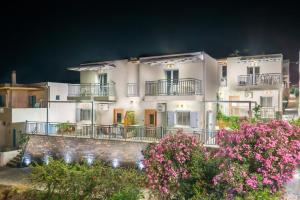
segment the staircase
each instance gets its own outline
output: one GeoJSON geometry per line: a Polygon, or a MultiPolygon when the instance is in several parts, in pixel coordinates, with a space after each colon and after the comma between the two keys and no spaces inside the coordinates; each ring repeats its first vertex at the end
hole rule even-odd
{"type": "Polygon", "coordinates": [[[12,168],[17,168],[21,167],[22,155],[22,151],[20,151],[18,155],[8,162],[6,166],[12,168]]]}

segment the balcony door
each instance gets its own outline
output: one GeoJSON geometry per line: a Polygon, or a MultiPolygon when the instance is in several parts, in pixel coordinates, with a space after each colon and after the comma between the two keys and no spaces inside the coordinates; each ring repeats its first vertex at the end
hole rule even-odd
{"type": "Polygon", "coordinates": [[[260,67],[247,67],[247,73],[249,80],[248,78],[248,82],[252,85],[255,85],[257,82],[258,76],[260,73],[260,67]]]}
{"type": "Polygon", "coordinates": [[[99,90],[100,96],[108,96],[108,88],[107,77],[107,73],[102,73],[104,74],[99,74],[99,90]]]}
{"type": "Polygon", "coordinates": [[[167,70],[166,72],[165,70],[167,89],[167,93],[168,95],[173,94],[176,92],[176,88],[178,84],[179,76],[179,71],[177,70],[167,70]]]}

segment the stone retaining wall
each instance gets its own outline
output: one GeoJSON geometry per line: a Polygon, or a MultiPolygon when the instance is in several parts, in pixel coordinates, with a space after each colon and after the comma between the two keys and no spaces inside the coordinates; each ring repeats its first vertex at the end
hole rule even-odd
{"type": "Polygon", "coordinates": [[[119,163],[136,163],[143,158],[141,152],[149,143],[141,142],[124,141],[114,140],[105,140],[85,138],[64,137],[60,136],[53,136],[31,135],[26,149],[25,156],[31,160],[34,159],[42,159],[46,160],[49,155],[56,158],[63,158],[68,162],[77,161],[81,161],[84,159],[97,159],[109,162],[115,161],[119,163]]]}

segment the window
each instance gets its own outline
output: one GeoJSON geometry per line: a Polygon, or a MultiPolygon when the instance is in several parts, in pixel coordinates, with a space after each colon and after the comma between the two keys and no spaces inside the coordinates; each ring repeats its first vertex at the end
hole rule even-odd
{"type": "Polygon", "coordinates": [[[34,108],[36,105],[36,96],[29,96],[29,102],[28,100],[29,106],[29,107],[34,108]]]}
{"type": "Polygon", "coordinates": [[[227,76],[227,66],[222,66],[222,78],[226,78],[227,76]]]}
{"type": "Polygon", "coordinates": [[[260,100],[260,105],[263,107],[272,107],[273,106],[272,103],[272,97],[261,97],[260,100]]]}
{"type": "Polygon", "coordinates": [[[122,123],[122,113],[117,113],[117,123],[120,124],[122,123]]]}
{"type": "Polygon", "coordinates": [[[176,125],[189,126],[190,126],[190,112],[186,111],[177,111],[176,114],[176,125]]]}
{"type": "Polygon", "coordinates": [[[5,96],[4,95],[0,95],[0,107],[5,107],[5,96]]]}
{"type": "Polygon", "coordinates": [[[91,110],[87,109],[81,109],[80,112],[80,120],[91,120],[91,110]]]}
{"type": "Polygon", "coordinates": [[[56,95],[56,100],[60,100],[60,95],[56,95]]]}

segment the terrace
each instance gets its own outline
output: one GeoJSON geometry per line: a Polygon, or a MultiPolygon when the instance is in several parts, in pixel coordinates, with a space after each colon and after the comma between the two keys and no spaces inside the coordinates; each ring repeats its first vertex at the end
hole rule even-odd
{"type": "Polygon", "coordinates": [[[112,83],[102,84],[69,84],[68,89],[68,100],[86,100],[105,101],[114,101],[116,100],[115,89],[115,83],[111,82],[112,83]]]}
{"type": "MultiPolygon", "coordinates": [[[[41,122],[27,121],[26,124],[25,134],[32,134],[52,136],[74,137],[79,138],[88,138],[99,139],[116,140],[137,142],[137,141],[149,143],[156,142],[168,134],[175,134],[179,129],[172,128],[156,127],[148,127],[137,125],[126,126],[116,125],[99,125],[83,124],[63,123],[41,122]]],[[[216,131],[209,131],[200,129],[198,130],[183,130],[183,132],[194,135],[202,142],[206,145],[215,145],[215,135],[216,131]]]]}
{"type": "Polygon", "coordinates": [[[145,86],[145,95],[148,96],[186,96],[201,95],[202,93],[202,81],[197,79],[191,78],[186,78],[184,79],[174,79],[169,80],[165,79],[154,81],[146,81],[145,86]]]}
{"type": "Polygon", "coordinates": [[[238,87],[242,88],[246,87],[255,88],[264,88],[268,87],[269,88],[274,88],[279,87],[282,82],[281,74],[275,73],[268,73],[264,74],[248,75],[239,75],[238,78],[238,87]]]}

